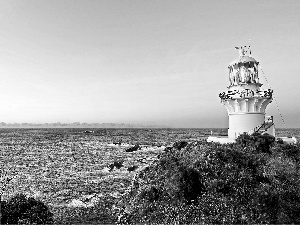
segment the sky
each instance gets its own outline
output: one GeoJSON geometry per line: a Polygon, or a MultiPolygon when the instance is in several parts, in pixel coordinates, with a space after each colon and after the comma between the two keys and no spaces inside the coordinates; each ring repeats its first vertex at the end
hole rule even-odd
{"type": "Polygon", "coordinates": [[[220,102],[219,93],[228,90],[228,64],[239,56],[234,46],[248,45],[251,38],[252,56],[260,63],[268,82],[259,74],[264,88],[273,88],[275,99],[267,108],[266,115],[274,115],[276,127],[289,128],[300,128],[300,63],[300,26],[300,1],[257,1],[175,0],[38,0],[0,0],[0,121],[7,123],[51,123],[55,122],[70,123],[76,122],[99,123],[122,123],[178,127],[201,128],[228,127],[228,117],[226,109],[220,102]]]}

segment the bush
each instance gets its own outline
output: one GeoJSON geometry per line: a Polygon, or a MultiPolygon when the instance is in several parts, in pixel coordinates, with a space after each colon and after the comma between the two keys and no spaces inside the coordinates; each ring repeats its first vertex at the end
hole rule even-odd
{"type": "Polygon", "coordinates": [[[140,196],[148,201],[153,202],[158,200],[160,196],[160,192],[161,192],[157,187],[153,186],[150,186],[152,187],[146,189],[141,192],[140,196]]]}
{"type": "Polygon", "coordinates": [[[277,141],[278,144],[284,144],[284,141],[280,138],[278,138],[277,141]]]}
{"type": "Polygon", "coordinates": [[[201,194],[205,192],[205,188],[203,184],[201,182],[201,178],[200,173],[196,170],[192,168],[188,168],[182,167],[180,170],[179,185],[178,183],[179,189],[179,193],[183,193],[182,194],[185,200],[189,203],[193,202],[191,201],[196,201],[199,196],[201,196],[201,194]]]}
{"type": "Polygon", "coordinates": [[[179,141],[181,142],[176,142],[173,144],[173,148],[180,150],[188,145],[188,142],[184,141],[179,141]]]}
{"type": "Polygon", "coordinates": [[[1,224],[48,224],[53,223],[53,215],[45,204],[30,197],[28,198],[22,194],[18,194],[13,197],[7,202],[1,202],[1,214],[2,212],[1,224]]]}
{"type": "Polygon", "coordinates": [[[244,134],[239,137],[236,144],[221,145],[214,143],[198,142],[186,144],[177,144],[162,153],[157,163],[140,172],[131,190],[120,204],[126,209],[123,214],[126,222],[131,223],[149,223],[168,224],[181,223],[185,224],[198,223],[212,224],[217,223],[240,224],[251,223],[300,223],[300,173],[299,166],[300,146],[275,143],[273,137],[269,135],[248,135],[244,134]]]}
{"type": "Polygon", "coordinates": [[[241,135],[236,139],[236,143],[242,147],[242,148],[246,148],[246,151],[249,151],[251,149],[255,149],[257,153],[267,153],[271,154],[270,148],[274,143],[276,138],[266,133],[262,135],[258,133],[253,133],[251,136],[245,133],[241,135]]]}

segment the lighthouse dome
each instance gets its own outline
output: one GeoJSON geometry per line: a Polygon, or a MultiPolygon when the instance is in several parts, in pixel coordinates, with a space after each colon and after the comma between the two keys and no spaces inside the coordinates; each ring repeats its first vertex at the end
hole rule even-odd
{"type": "Polygon", "coordinates": [[[257,64],[259,63],[252,57],[250,56],[243,56],[238,59],[232,61],[229,65],[230,66],[237,65],[235,64],[242,63],[253,62],[257,64]]]}

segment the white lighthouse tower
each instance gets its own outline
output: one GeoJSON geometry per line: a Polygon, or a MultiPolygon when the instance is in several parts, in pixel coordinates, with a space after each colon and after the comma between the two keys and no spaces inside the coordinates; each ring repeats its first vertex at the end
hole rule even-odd
{"type": "Polygon", "coordinates": [[[259,81],[258,67],[259,63],[251,55],[251,51],[250,46],[245,46],[243,47],[236,47],[239,51],[239,58],[230,63],[228,67],[229,71],[229,84],[227,92],[220,93],[219,96],[223,105],[226,107],[229,118],[228,138],[237,138],[240,134],[245,133],[251,134],[255,132],[266,132],[275,137],[275,129],[272,116],[268,117],[265,117],[265,111],[268,104],[272,102],[272,96],[273,90],[269,89],[265,90],[261,89],[262,84],[259,81]]]}
{"type": "MultiPolygon", "coordinates": [[[[239,57],[228,65],[229,86],[227,88],[228,90],[219,94],[222,103],[227,110],[229,119],[228,137],[209,136],[207,139],[208,142],[231,143],[241,134],[246,133],[250,135],[254,133],[267,133],[275,137],[275,127],[273,119],[273,116],[266,116],[265,112],[267,105],[273,101],[273,90],[269,89],[263,89],[262,85],[259,81],[259,75],[258,68],[259,62],[254,59],[251,55],[251,51],[250,46],[243,46],[235,48],[239,50],[239,57]]],[[[281,139],[285,142],[290,143],[297,143],[297,139],[294,137],[287,136],[289,137],[276,137],[276,139],[281,139]]]]}
{"type": "Polygon", "coordinates": [[[262,85],[259,81],[258,67],[259,63],[251,56],[251,51],[250,46],[236,47],[239,51],[239,58],[230,63],[228,67],[229,85],[226,92],[220,93],[221,102],[227,110],[229,118],[228,138],[212,136],[208,138],[208,141],[214,141],[223,143],[234,142],[239,135],[245,133],[251,134],[256,132],[263,133],[268,133],[271,135],[275,136],[275,126],[273,122],[273,116],[266,117],[265,112],[267,105],[272,102],[272,96],[273,90],[269,89],[266,90],[262,89],[262,85]]]}

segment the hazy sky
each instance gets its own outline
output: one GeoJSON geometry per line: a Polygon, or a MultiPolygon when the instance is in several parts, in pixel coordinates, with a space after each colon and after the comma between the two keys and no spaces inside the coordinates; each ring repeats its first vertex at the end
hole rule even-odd
{"type": "MultiPolygon", "coordinates": [[[[176,127],[228,127],[228,118],[226,108],[220,104],[219,93],[225,91],[228,84],[228,64],[239,55],[234,46],[248,45],[248,40],[251,39],[252,55],[261,65],[274,92],[280,110],[288,127],[300,127],[300,25],[300,1],[227,1],[123,0],[28,0],[24,1],[0,0],[0,101],[0,120],[7,123],[20,122],[39,123],[64,122],[68,123],[79,122],[159,124],[176,127]]],[[[267,115],[274,115],[276,127],[284,127],[274,100],[267,108],[267,115]]],[[[260,82],[265,80],[260,73],[260,82]]],[[[264,81],[264,88],[270,88],[264,81]]]]}

